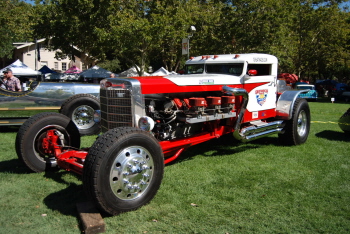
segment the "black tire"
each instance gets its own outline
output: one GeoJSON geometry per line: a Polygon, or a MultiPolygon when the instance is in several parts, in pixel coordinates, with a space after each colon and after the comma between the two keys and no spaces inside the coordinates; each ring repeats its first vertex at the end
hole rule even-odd
{"type": "Polygon", "coordinates": [[[339,127],[340,127],[345,134],[350,136],[350,107],[340,118],[338,122],[339,127]]]}
{"type": "Polygon", "coordinates": [[[136,128],[128,127],[123,127],[110,130],[98,138],[89,151],[84,163],[83,176],[84,189],[90,199],[94,201],[99,209],[103,212],[110,215],[116,215],[123,212],[134,210],[150,202],[156,194],[160,186],[162,180],[164,168],[164,158],[162,150],[157,140],[149,133],[136,128]]]}
{"type": "Polygon", "coordinates": [[[78,128],[81,136],[98,134],[100,131],[100,125],[101,124],[94,122],[94,114],[95,110],[99,110],[100,106],[98,98],[93,95],[89,94],[78,94],[69,98],[63,103],[59,112],[63,114],[72,119],[78,128]]]}
{"type": "Polygon", "coordinates": [[[305,99],[300,98],[296,100],[293,107],[293,111],[292,118],[285,122],[285,126],[283,130],[279,135],[280,142],[284,145],[299,145],[305,143],[308,137],[310,129],[310,123],[311,119],[310,115],[310,111],[308,103],[305,99]]]}
{"type": "Polygon", "coordinates": [[[58,133],[62,133],[64,137],[62,139],[60,143],[62,145],[78,148],[80,147],[80,137],[78,129],[72,121],[67,117],[58,113],[44,112],[33,116],[27,120],[20,128],[17,134],[15,145],[18,158],[30,169],[35,172],[42,172],[51,170],[57,168],[56,158],[52,155],[45,154],[42,145],[42,139],[45,137],[48,130],[55,129],[58,133]]]}

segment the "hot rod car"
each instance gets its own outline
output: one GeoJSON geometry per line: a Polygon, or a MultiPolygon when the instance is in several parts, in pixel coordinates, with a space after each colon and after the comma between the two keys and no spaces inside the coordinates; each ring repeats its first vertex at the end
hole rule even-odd
{"type": "Polygon", "coordinates": [[[299,145],[307,141],[310,127],[310,112],[307,100],[297,97],[306,90],[287,90],[285,81],[278,81],[277,76],[278,61],[275,56],[264,54],[231,54],[193,57],[187,61],[184,75],[178,75],[151,77],[114,78],[103,80],[100,84],[100,115],[96,112],[96,121],[100,121],[103,133],[89,149],[78,149],[80,145],[79,133],[70,119],[57,113],[42,113],[27,120],[21,127],[16,138],[16,149],[19,159],[34,172],[41,172],[58,167],[81,174],[85,190],[88,196],[102,212],[113,215],[139,208],[149,202],[157,193],[163,177],[164,165],[176,159],[189,147],[230,133],[238,140],[246,142],[277,132],[282,145],[299,145]]]}
{"type": "Polygon", "coordinates": [[[93,120],[93,114],[95,110],[99,109],[99,85],[94,84],[72,83],[73,82],[65,83],[61,82],[59,83],[34,81],[30,83],[25,87],[26,91],[20,92],[15,92],[0,88],[0,126],[11,125],[21,125],[31,116],[35,113],[51,110],[56,110],[72,119],[77,126],[81,135],[97,134],[100,130],[99,124],[96,124],[93,120]]]}

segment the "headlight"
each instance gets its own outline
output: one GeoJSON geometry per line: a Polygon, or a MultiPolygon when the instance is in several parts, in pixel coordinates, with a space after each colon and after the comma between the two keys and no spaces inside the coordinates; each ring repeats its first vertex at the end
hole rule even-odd
{"type": "Polygon", "coordinates": [[[154,123],[153,119],[147,116],[144,116],[140,118],[138,122],[138,127],[142,130],[147,131],[151,131],[153,128],[155,123],[154,123]]]}

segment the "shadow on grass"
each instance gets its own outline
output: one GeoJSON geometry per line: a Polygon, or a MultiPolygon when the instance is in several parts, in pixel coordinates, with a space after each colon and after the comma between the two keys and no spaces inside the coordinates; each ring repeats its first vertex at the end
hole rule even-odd
{"type": "MultiPolygon", "coordinates": [[[[44,177],[51,179],[58,183],[67,185],[66,188],[54,193],[49,194],[44,200],[45,205],[50,209],[58,212],[64,215],[78,217],[78,213],[77,211],[76,204],[80,202],[85,202],[87,199],[83,190],[83,186],[75,183],[68,182],[62,177],[67,174],[71,174],[75,175],[74,173],[65,171],[59,171],[57,172],[46,172],[44,177]]],[[[76,177],[80,180],[80,176],[76,175],[76,177]]]]}
{"type": "Polygon", "coordinates": [[[7,173],[24,174],[28,174],[32,172],[32,171],[27,168],[19,159],[10,159],[12,160],[5,161],[1,161],[0,164],[0,173],[7,173]]]}
{"type": "Polygon", "coordinates": [[[344,133],[345,132],[340,132],[328,130],[327,130],[320,132],[316,134],[314,134],[318,137],[333,141],[345,141],[350,142],[350,136],[344,133]]]}
{"type": "Polygon", "coordinates": [[[18,132],[20,127],[21,126],[0,126],[0,133],[11,132],[18,132]]]}
{"type": "MultiPolygon", "coordinates": [[[[50,172],[45,172],[44,177],[39,179],[45,179],[45,178],[53,180],[58,183],[67,185],[66,188],[57,192],[49,194],[44,200],[45,205],[50,209],[54,210],[66,215],[77,217],[76,203],[86,201],[87,199],[83,191],[83,186],[75,184],[76,183],[67,182],[63,177],[68,174],[74,175],[78,180],[82,180],[80,176],[74,173],[61,170],[62,171],[50,172]]],[[[11,159],[13,160],[4,161],[0,162],[0,173],[7,173],[26,174],[33,173],[17,159],[11,159]]]]}
{"type": "Polygon", "coordinates": [[[183,152],[179,157],[179,158],[172,162],[167,164],[167,166],[189,160],[192,160],[194,156],[198,155],[202,155],[206,157],[213,157],[225,155],[233,155],[242,152],[257,148],[261,148],[261,147],[269,145],[280,146],[278,139],[274,136],[270,137],[264,137],[247,143],[243,143],[235,139],[230,133],[219,138],[215,139],[190,147],[183,152]],[[205,153],[211,151],[210,155],[205,153]]]}

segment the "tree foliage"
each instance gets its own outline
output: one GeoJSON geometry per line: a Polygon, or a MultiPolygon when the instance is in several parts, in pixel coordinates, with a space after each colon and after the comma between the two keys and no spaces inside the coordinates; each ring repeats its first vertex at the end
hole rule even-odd
{"type": "Polygon", "coordinates": [[[32,41],[32,27],[35,22],[33,21],[34,13],[32,5],[16,0],[2,0],[0,3],[0,58],[11,58],[13,54],[13,47],[12,43],[22,41],[32,41]]]}
{"type": "MultiPolygon", "coordinates": [[[[344,3],[344,0],[211,0],[42,0],[35,5],[35,12],[38,16],[33,27],[35,36],[49,38],[53,49],[61,49],[63,54],[72,55],[72,44],[80,49],[82,53],[88,54],[98,61],[119,61],[121,70],[135,65],[141,75],[149,65],[162,66],[169,70],[178,70],[183,64],[187,57],[181,54],[181,40],[190,36],[189,28],[193,24],[197,30],[190,39],[190,56],[206,54],[235,53],[268,53],[276,55],[280,61],[280,72],[286,72],[295,73],[303,77],[321,78],[344,77],[350,75],[349,61],[350,35],[350,18],[348,9],[341,9],[339,4],[344,3]]],[[[19,38],[23,37],[24,33],[16,32],[19,38]]],[[[16,2],[10,0],[4,2],[16,2]]]]}

